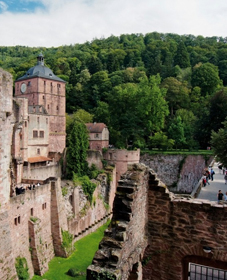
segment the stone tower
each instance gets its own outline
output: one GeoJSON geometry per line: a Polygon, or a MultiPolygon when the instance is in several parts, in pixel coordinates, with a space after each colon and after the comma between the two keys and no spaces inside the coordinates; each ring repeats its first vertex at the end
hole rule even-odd
{"type": "Polygon", "coordinates": [[[54,75],[52,71],[44,65],[44,58],[41,53],[37,58],[37,65],[31,68],[27,71],[25,75],[15,81],[15,97],[24,97],[28,99],[28,105],[33,107],[39,106],[44,108],[49,116],[49,153],[62,153],[65,147],[65,138],[66,140],[65,125],[65,81],[54,75]]]}

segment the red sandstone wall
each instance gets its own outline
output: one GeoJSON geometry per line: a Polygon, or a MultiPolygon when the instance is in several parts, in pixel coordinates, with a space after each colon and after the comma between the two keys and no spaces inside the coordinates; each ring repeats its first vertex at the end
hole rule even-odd
{"type": "Polygon", "coordinates": [[[148,174],[145,166],[129,165],[127,173],[121,176],[121,180],[118,185],[113,210],[113,217],[109,229],[105,232],[105,236],[99,245],[99,249],[96,253],[93,260],[92,265],[89,266],[87,272],[87,279],[94,280],[102,275],[102,270],[108,271],[112,275],[112,279],[119,279],[123,280],[134,279],[142,280],[142,274],[138,271],[133,274],[133,278],[130,272],[136,267],[141,268],[139,264],[142,258],[144,250],[147,244],[145,236],[147,220],[147,216],[143,214],[147,211],[148,174]]]}
{"type": "Polygon", "coordinates": [[[12,116],[13,111],[12,98],[12,75],[0,69],[0,203],[2,208],[9,199],[10,193],[10,176],[11,146],[12,142],[13,124],[15,120],[13,114],[12,116]]]}
{"type": "Polygon", "coordinates": [[[67,230],[67,218],[64,209],[64,205],[61,193],[60,180],[51,182],[51,184],[40,186],[31,191],[27,190],[24,194],[19,195],[10,199],[10,203],[8,205],[8,211],[0,211],[0,232],[1,236],[0,249],[0,269],[0,276],[1,280],[8,280],[15,275],[14,263],[17,256],[25,257],[28,263],[30,276],[32,277],[35,272],[42,275],[44,273],[48,270],[48,262],[54,257],[55,253],[62,256],[66,256],[61,246],[62,239],[61,236],[61,229],[67,230]],[[38,221],[31,221],[31,216],[36,217],[38,221]]]}
{"type": "Polygon", "coordinates": [[[143,163],[153,170],[157,174],[161,181],[165,183],[169,188],[169,189],[173,191],[191,193],[193,189],[197,184],[201,178],[205,167],[207,167],[212,159],[206,164],[205,160],[203,156],[190,155],[185,157],[184,155],[151,155],[145,154],[140,157],[140,162],[143,163]]]}
{"type": "Polygon", "coordinates": [[[148,213],[148,241],[149,245],[147,248],[144,259],[148,261],[143,268],[143,280],[181,280],[186,279],[187,271],[187,264],[184,266],[184,260],[194,256],[194,259],[205,265],[212,265],[217,266],[219,262],[222,262],[222,268],[227,267],[227,210],[227,205],[212,204],[195,200],[177,199],[162,186],[158,186],[158,182],[155,178],[155,175],[151,175],[148,197],[149,202],[148,213]],[[212,253],[208,254],[203,251],[203,246],[210,246],[212,249],[212,253]]]}
{"type": "Polygon", "coordinates": [[[140,155],[140,150],[138,149],[134,151],[125,150],[115,149],[109,149],[103,156],[105,160],[107,160],[110,165],[115,165],[116,167],[116,177],[117,183],[120,179],[121,175],[125,173],[127,170],[127,168],[128,164],[139,163],[140,155]]]}
{"type": "Polygon", "coordinates": [[[101,170],[103,168],[102,159],[102,155],[100,151],[88,150],[87,153],[87,161],[89,165],[90,168],[92,164],[95,164],[96,167],[101,170]]]}
{"type": "Polygon", "coordinates": [[[111,169],[108,171],[111,175],[112,180],[108,186],[106,174],[100,174],[96,180],[97,186],[93,194],[93,201],[92,205],[87,207],[86,211],[79,212],[79,198],[80,200],[79,192],[77,192],[77,187],[74,191],[74,213],[75,217],[68,220],[68,226],[69,230],[74,236],[74,241],[79,239],[85,235],[97,229],[97,227],[102,225],[110,216],[112,212],[113,203],[115,195],[116,189],[116,169],[111,169]]]}

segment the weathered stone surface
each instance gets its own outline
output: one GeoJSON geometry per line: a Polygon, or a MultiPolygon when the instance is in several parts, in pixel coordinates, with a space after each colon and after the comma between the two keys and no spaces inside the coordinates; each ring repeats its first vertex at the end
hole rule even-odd
{"type": "Polygon", "coordinates": [[[199,155],[197,156],[188,155],[190,156],[178,155],[151,155],[145,154],[140,157],[140,162],[143,163],[155,171],[153,172],[157,173],[160,180],[166,184],[171,191],[175,191],[185,193],[191,193],[193,189],[198,183],[204,171],[204,168],[208,166],[212,159],[212,156],[207,163],[204,157],[199,155]]]}

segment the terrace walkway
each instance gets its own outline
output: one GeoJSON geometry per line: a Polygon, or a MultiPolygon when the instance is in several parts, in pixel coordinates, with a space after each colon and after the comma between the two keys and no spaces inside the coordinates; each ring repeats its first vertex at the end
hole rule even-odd
{"type": "Polygon", "coordinates": [[[217,194],[219,190],[221,190],[223,194],[227,192],[227,184],[225,184],[224,176],[222,170],[220,175],[220,171],[218,167],[218,163],[215,162],[213,166],[213,170],[215,171],[214,179],[213,181],[209,180],[210,185],[207,184],[206,187],[202,187],[200,192],[197,198],[196,199],[208,200],[210,201],[217,202],[217,194]]]}

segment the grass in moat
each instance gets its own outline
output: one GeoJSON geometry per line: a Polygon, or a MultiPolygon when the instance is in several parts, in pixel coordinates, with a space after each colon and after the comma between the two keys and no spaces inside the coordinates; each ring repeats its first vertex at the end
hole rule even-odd
{"type": "Polygon", "coordinates": [[[31,280],[39,280],[43,279],[52,280],[70,280],[74,279],[81,280],[86,280],[86,271],[87,267],[91,264],[95,253],[98,249],[98,246],[102,238],[103,238],[105,229],[108,227],[109,223],[108,221],[107,223],[94,232],[86,236],[78,241],[74,243],[75,250],[71,256],[67,258],[55,257],[50,261],[49,265],[49,269],[43,276],[39,276],[35,275],[31,280]],[[70,268],[75,268],[79,271],[84,273],[85,275],[72,277],[66,274],[70,268]]]}

